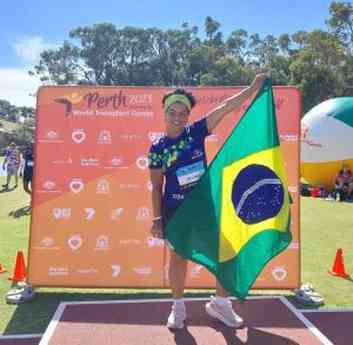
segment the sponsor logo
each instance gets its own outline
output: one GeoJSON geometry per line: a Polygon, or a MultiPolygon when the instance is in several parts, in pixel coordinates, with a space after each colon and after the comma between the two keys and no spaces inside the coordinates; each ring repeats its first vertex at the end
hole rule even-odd
{"type": "Polygon", "coordinates": [[[108,130],[103,130],[101,131],[100,131],[97,142],[99,144],[111,144],[112,140],[111,136],[111,132],[108,130]]]}
{"type": "Polygon", "coordinates": [[[69,159],[63,160],[57,160],[53,161],[53,164],[58,165],[62,165],[71,164],[73,163],[73,159],[72,161],[71,157],[67,158],[69,159]]]}
{"type": "Polygon", "coordinates": [[[309,128],[304,124],[302,122],[301,127],[301,141],[309,145],[310,146],[319,147],[323,147],[323,145],[322,144],[309,139],[308,136],[309,132],[309,128]]]}
{"type": "Polygon", "coordinates": [[[147,243],[148,247],[152,248],[159,247],[163,247],[164,245],[164,240],[152,237],[153,236],[151,236],[147,238],[147,243]]]}
{"type": "Polygon", "coordinates": [[[54,99],[55,102],[63,105],[64,107],[66,117],[67,116],[71,115],[73,106],[79,103],[83,100],[84,96],[76,92],[73,92],[73,93],[58,97],[54,99]]]}
{"type": "Polygon", "coordinates": [[[150,275],[152,273],[152,269],[153,268],[145,266],[147,267],[137,267],[133,268],[133,271],[138,274],[141,275],[150,275]]]}
{"type": "Polygon", "coordinates": [[[50,180],[46,180],[42,185],[43,189],[48,191],[52,191],[54,190],[56,186],[55,182],[50,180]]]}
{"type": "Polygon", "coordinates": [[[54,219],[66,219],[66,220],[71,218],[71,208],[53,208],[52,213],[54,219]]]}
{"type": "Polygon", "coordinates": [[[111,160],[110,162],[112,166],[120,166],[122,163],[122,158],[119,158],[114,156],[111,160]]]}
{"type": "Polygon", "coordinates": [[[78,274],[89,275],[94,275],[99,273],[98,269],[94,268],[79,268],[81,269],[77,269],[76,271],[78,274]]]}
{"type": "Polygon", "coordinates": [[[96,193],[99,194],[108,194],[110,191],[110,186],[108,181],[104,179],[102,179],[98,181],[96,189],[96,193]]]}
{"type": "Polygon", "coordinates": [[[40,242],[40,246],[35,246],[34,249],[43,250],[57,250],[61,248],[57,246],[55,246],[55,241],[53,238],[49,237],[44,237],[40,242]]]}
{"type": "Polygon", "coordinates": [[[89,166],[95,166],[95,167],[100,165],[99,159],[93,158],[81,158],[80,162],[82,167],[83,165],[84,167],[89,166]]]}
{"type": "Polygon", "coordinates": [[[200,265],[196,265],[192,267],[191,272],[191,278],[199,278],[202,270],[203,268],[204,267],[200,265]]]}
{"type": "Polygon", "coordinates": [[[138,168],[142,170],[145,170],[148,166],[148,158],[145,156],[141,156],[137,158],[136,163],[138,168]]]}
{"type": "Polygon", "coordinates": [[[48,268],[48,272],[49,276],[68,276],[69,274],[69,269],[66,267],[52,267],[52,266],[48,268]]]}
{"type": "Polygon", "coordinates": [[[60,139],[59,133],[53,130],[48,130],[45,134],[43,138],[38,140],[39,142],[52,143],[61,143],[64,141],[60,139]]]}
{"type": "Polygon", "coordinates": [[[45,247],[51,247],[53,246],[55,242],[53,238],[49,237],[45,237],[47,238],[43,238],[41,242],[41,245],[45,247]]]}
{"type": "Polygon", "coordinates": [[[75,234],[70,237],[67,242],[69,247],[74,251],[76,251],[82,246],[83,242],[83,241],[80,234],[75,234]]]}
{"type": "Polygon", "coordinates": [[[141,187],[137,184],[133,184],[129,183],[130,184],[120,184],[119,186],[121,189],[136,190],[140,188],[141,187]]]}
{"type": "Polygon", "coordinates": [[[59,134],[53,130],[51,130],[47,132],[45,136],[46,139],[51,140],[57,140],[59,138],[59,134]]]}
{"type": "Polygon", "coordinates": [[[125,240],[120,240],[119,243],[121,245],[140,245],[141,243],[141,241],[136,239],[123,239],[125,240]]]}
{"type": "Polygon", "coordinates": [[[283,281],[287,276],[287,271],[284,266],[279,266],[272,269],[272,274],[273,278],[277,281],[283,281]]]}
{"type": "Polygon", "coordinates": [[[120,137],[120,139],[127,140],[140,140],[142,139],[142,135],[136,134],[122,134],[118,137],[120,137]]]}
{"type": "Polygon", "coordinates": [[[104,235],[102,235],[98,237],[96,241],[96,245],[95,250],[109,250],[109,240],[108,236],[104,235]]]}
{"type": "Polygon", "coordinates": [[[163,132],[148,132],[148,136],[149,140],[153,143],[158,141],[159,139],[165,135],[165,133],[163,132]]]}
{"type": "Polygon", "coordinates": [[[123,208],[116,208],[111,211],[110,219],[114,221],[119,220],[121,217],[123,210],[123,208]]]}
{"type": "Polygon", "coordinates": [[[148,208],[144,206],[143,207],[139,207],[138,211],[137,212],[136,220],[143,221],[149,218],[150,216],[150,212],[148,208]]]}
{"type": "Polygon", "coordinates": [[[74,129],[71,136],[73,141],[77,144],[80,144],[85,141],[86,137],[86,134],[84,130],[82,129],[74,129]]]}
{"type": "Polygon", "coordinates": [[[82,179],[80,178],[73,178],[69,183],[69,188],[72,192],[76,194],[81,192],[82,191],[84,187],[84,183],[82,179]]]}
{"type": "Polygon", "coordinates": [[[117,265],[113,264],[115,265],[111,265],[112,273],[112,277],[118,277],[120,275],[121,271],[121,266],[119,265],[117,265]]]}
{"type": "Polygon", "coordinates": [[[298,135],[294,134],[281,134],[280,137],[281,140],[289,142],[294,142],[298,141],[298,135]]]}
{"type": "Polygon", "coordinates": [[[84,209],[85,215],[85,220],[92,220],[94,217],[95,213],[95,209],[93,208],[86,208],[84,209]]]}

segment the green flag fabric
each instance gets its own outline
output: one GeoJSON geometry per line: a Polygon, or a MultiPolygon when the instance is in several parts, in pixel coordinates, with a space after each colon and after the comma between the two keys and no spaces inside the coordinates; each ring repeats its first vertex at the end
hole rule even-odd
{"type": "Polygon", "coordinates": [[[290,225],[290,198],[287,186],[282,155],[280,150],[271,82],[267,79],[262,87],[198,183],[180,206],[166,227],[166,237],[173,248],[179,255],[204,266],[215,275],[223,287],[233,295],[243,300],[247,295],[249,290],[268,261],[285,249],[291,241],[290,225]]]}

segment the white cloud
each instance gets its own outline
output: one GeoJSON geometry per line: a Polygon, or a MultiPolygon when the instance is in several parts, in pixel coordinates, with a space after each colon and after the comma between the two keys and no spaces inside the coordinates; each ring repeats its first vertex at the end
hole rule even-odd
{"type": "Polygon", "coordinates": [[[57,45],[53,44],[54,43],[45,42],[43,38],[39,36],[28,36],[19,40],[13,44],[16,54],[22,59],[24,63],[30,64],[34,64],[38,62],[40,57],[40,53],[45,50],[50,49],[57,48],[57,45]]]}
{"type": "Polygon", "coordinates": [[[17,106],[28,106],[35,107],[36,101],[36,97],[33,96],[37,90],[40,85],[40,81],[33,77],[29,76],[27,69],[11,68],[0,68],[0,99],[4,99],[17,106]]]}

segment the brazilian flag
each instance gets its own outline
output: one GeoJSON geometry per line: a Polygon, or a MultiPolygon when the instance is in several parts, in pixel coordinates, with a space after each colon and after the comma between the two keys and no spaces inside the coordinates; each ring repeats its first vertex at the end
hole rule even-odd
{"type": "Polygon", "coordinates": [[[276,118],[271,82],[267,79],[262,87],[198,183],[178,209],[166,227],[166,238],[179,255],[202,265],[215,275],[224,288],[238,298],[243,299],[247,296],[249,290],[264,267],[272,258],[284,250],[291,241],[291,234],[289,230],[290,218],[290,197],[288,191],[277,129],[276,118]]]}

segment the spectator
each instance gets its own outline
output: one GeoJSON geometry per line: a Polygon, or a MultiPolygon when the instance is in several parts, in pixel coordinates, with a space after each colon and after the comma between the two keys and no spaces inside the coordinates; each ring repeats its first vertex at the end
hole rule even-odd
{"type": "Polygon", "coordinates": [[[342,200],[351,199],[353,195],[353,177],[352,172],[347,164],[343,164],[341,169],[337,174],[335,180],[335,194],[336,200],[340,201],[342,200]]]}
{"type": "Polygon", "coordinates": [[[33,143],[31,143],[27,145],[23,154],[23,187],[26,193],[31,194],[32,186],[33,166],[34,163],[33,158],[33,143]],[[31,187],[28,186],[31,185],[31,187]]]}
{"type": "Polygon", "coordinates": [[[14,188],[18,187],[18,172],[21,161],[21,157],[20,152],[14,142],[13,142],[9,145],[3,164],[3,168],[4,170],[6,165],[7,178],[6,182],[7,183],[2,186],[6,189],[8,189],[10,184],[11,176],[14,176],[15,180],[15,184],[14,188]]]}

